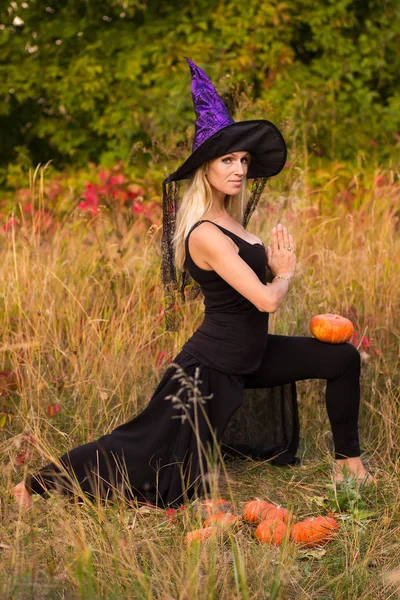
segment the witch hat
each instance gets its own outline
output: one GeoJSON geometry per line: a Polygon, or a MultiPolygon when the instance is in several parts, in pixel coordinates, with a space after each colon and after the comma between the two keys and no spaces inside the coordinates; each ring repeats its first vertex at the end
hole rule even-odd
{"type": "Polygon", "coordinates": [[[227,108],[218,94],[208,76],[197,65],[187,58],[192,78],[191,88],[194,107],[196,115],[195,132],[192,153],[186,161],[163,182],[167,183],[188,178],[206,161],[231,152],[240,151],[250,152],[251,158],[247,178],[267,178],[280,172],[286,161],[287,151],[284,139],[277,127],[268,120],[260,119],[235,122],[230,115],[227,108]]]}

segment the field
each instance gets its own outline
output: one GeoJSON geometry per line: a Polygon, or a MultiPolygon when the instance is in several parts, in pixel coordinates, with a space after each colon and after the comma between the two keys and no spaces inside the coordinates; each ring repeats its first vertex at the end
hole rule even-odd
{"type": "Polygon", "coordinates": [[[244,501],[258,496],[291,508],[298,518],[336,512],[341,525],[338,537],[325,547],[306,551],[287,541],[279,547],[258,544],[251,525],[244,525],[227,537],[187,548],[184,535],[198,524],[190,505],[175,513],[117,505],[72,504],[55,495],[46,501],[36,496],[32,511],[21,513],[9,493],[27,470],[40,466],[73,446],[92,440],[144,408],[162,373],[201,318],[202,308],[199,300],[180,306],[184,325],[178,333],[165,333],[162,315],[162,290],[159,284],[161,220],[158,185],[153,182],[130,182],[119,166],[113,173],[92,173],[88,182],[49,178],[43,170],[31,174],[30,187],[17,193],[14,214],[3,208],[1,282],[0,462],[3,475],[0,490],[0,597],[6,599],[137,599],[184,600],[217,599],[386,600],[400,595],[400,418],[399,361],[400,254],[399,217],[400,183],[395,170],[333,163],[310,170],[290,168],[269,184],[249,227],[267,243],[272,226],[282,220],[297,240],[298,269],[292,289],[284,305],[271,319],[271,332],[306,336],[311,315],[334,311],[352,319],[356,333],[352,341],[360,350],[362,359],[361,440],[366,463],[379,484],[360,490],[351,483],[336,489],[331,480],[331,438],[324,403],[324,382],[301,382],[298,387],[301,422],[300,466],[279,469],[258,461],[235,461],[227,465],[228,481],[214,493],[230,499],[239,515],[244,501]]]}

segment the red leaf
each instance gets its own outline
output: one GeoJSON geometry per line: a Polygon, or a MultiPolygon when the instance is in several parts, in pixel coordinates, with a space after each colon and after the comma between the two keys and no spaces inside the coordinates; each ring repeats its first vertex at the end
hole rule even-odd
{"type": "Polygon", "coordinates": [[[99,210],[97,206],[94,205],[87,202],[81,202],[78,206],[79,209],[82,210],[90,212],[90,214],[94,216],[94,215],[98,214],[99,210]]]}
{"type": "Polygon", "coordinates": [[[368,350],[371,346],[371,338],[367,337],[368,336],[363,336],[361,340],[361,343],[364,350],[368,350]]]}
{"type": "Polygon", "coordinates": [[[105,184],[108,182],[110,175],[110,173],[104,170],[100,170],[99,173],[100,180],[105,184]]]}
{"type": "Polygon", "coordinates": [[[109,182],[110,186],[118,185],[122,185],[124,182],[124,175],[121,173],[118,174],[114,176],[111,176],[109,182]]]}
{"type": "Polygon", "coordinates": [[[355,331],[350,339],[350,343],[356,347],[358,346],[359,341],[359,337],[357,333],[355,331]]]}
{"type": "Polygon", "coordinates": [[[156,366],[159,367],[160,367],[164,360],[166,355],[166,352],[164,351],[160,351],[157,356],[156,362],[156,366]]]}
{"type": "Polygon", "coordinates": [[[137,201],[135,201],[132,206],[132,209],[135,214],[141,214],[144,210],[144,208],[142,204],[137,201]]]}
{"type": "Polygon", "coordinates": [[[59,403],[52,403],[48,405],[47,406],[46,410],[49,417],[54,417],[57,413],[61,411],[61,407],[59,403]]]}
{"type": "Polygon", "coordinates": [[[30,456],[29,452],[27,451],[22,451],[18,453],[16,460],[17,465],[20,466],[24,465],[28,460],[30,456]]]}
{"type": "Polygon", "coordinates": [[[165,510],[165,514],[169,521],[171,522],[175,522],[176,520],[176,510],[172,508],[165,510]]]}
{"type": "Polygon", "coordinates": [[[2,230],[4,232],[8,232],[12,230],[18,223],[17,219],[14,217],[12,217],[3,225],[2,230]]]}

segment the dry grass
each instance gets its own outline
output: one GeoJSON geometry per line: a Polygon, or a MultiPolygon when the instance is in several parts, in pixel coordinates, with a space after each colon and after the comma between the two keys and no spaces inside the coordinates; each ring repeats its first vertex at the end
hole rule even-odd
{"type": "MultiPolygon", "coordinates": [[[[386,599],[396,597],[399,587],[399,527],[400,487],[398,454],[400,446],[399,327],[400,285],[399,184],[393,172],[347,174],[341,165],[332,165],[328,173],[321,170],[308,177],[293,170],[271,185],[252,222],[252,229],[267,241],[270,228],[280,219],[291,228],[298,242],[299,267],[296,282],[286,304],[272,320],[271,331],[290,334],[308,334],[308,319],[318,312],[339,312],[351,318],[364,345],[363,354],[361,436],[369,466],[379,481],[379,487],[359,492],[351,485],[337,493],[330,482],[331,441],[320,382],[302,382],[299,386],[302,430],[301,467],[277,469],[261,462],[237,461],[228,464],[229,487],[215,492],[228,495],[238,511],[245,500],[258,495],[292,508],[299,518],[331,509],[341,513],[342,528],[337,539],[321,551],[308,553],[287,542],[279,548],[258,545],[249,526],[226,538],[188,549],[184,542],[184,532],[197,526],[194,514],[187,508],[171,522],[162,512],[142,512],[119,504],[112,506],[73,505],[56,496],[45,502],[38,497],[31,512],[21,515],[9,495],[9,488],[21,478],[25,468],[38,466],[75,445],[91,440],[131,417],[146,404],[166,364],[175,355],[202,315],[199,303],[184,306],[184,329],[178,334],[166,334],[158,313],[162,303],[159,283],[160,227],[139,222],[129,230],[105,216],[88,221],[76,214],[49,233],[34,232],[28,223],[3,235],[1,275],[1,369],[11,371],[11,394],[2,388],[0,454],[3,477],[0,493],[1,598],[24,599],[212,599],[386,599]],[[53,417],[48,416],[48,405],[58,403],[62,410],[53,417]],[[25,434],[36,438],[32,446],[25,434]]],[[[46,202],[38,191],[37,202],[46,202]]]]}

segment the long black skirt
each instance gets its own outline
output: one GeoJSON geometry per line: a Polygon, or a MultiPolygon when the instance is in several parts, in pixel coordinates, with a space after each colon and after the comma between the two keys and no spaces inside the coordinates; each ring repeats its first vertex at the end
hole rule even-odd
{"type": "Polygon", "coordinates": [[[246,389],[246,376],[227,374],[204,365],[183,349],[165,372],[145,409],[134,418],[93,442],[74,448],[59,459],[27,478],[26,484],[31,493],[45,494],[54,488],[68,495],[86,494],[91,497],[112,498],[122,494],[124,498],[159,506],[175,506],[196,496],[204,496],[210,491],[210,471],[229,455],[266,459],[277,465],[295,464],[299,435],[299,430],[295,383],[273,388],[246,389]]]}

